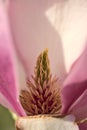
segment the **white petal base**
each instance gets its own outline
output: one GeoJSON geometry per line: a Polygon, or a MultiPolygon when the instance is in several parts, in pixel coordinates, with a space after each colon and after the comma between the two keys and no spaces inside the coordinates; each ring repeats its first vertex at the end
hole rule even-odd
{"type": "Polygon", "coordinates": [[[74,117],[69,116],[63,117],[65,118],[60,118],[47,116],[41,115],[42,116],[37,116],[23,117],[22,118],[20,117],[16,122],[16,129],[19,130],[79,130],[78,126],[77,125],[73,120],[72,122],[73,118],[74,117]]]}

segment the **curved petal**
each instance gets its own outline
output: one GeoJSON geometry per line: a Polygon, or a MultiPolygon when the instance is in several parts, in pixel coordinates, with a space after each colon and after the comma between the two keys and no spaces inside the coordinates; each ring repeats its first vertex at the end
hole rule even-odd
{"type": "Polygon", "coordinates": [[[4,97],[5,100],[3,101],[8,100],[7,101],[3,103],[3,102],[2,103],[2,98],[0,98],[0,103],[1,103],[6,106],[13,110],[19,115],[25,115],[25,113],[22,108],[18,100],[18,96],[17,89],[18,85],[17,78],[16,62],[15,60],[14,49],[12,45],[13,44],[12,42],[11,35],[9,29],[8,22],[7,18],[8,20],[6,13],[3,3],[0,2],[0,92],[4,97]],[[10,105],[6,104],[3,104],[6,103],[9,102],[10,105]]]}
{"type": "Polygon", "coordinates": [[[79,97],[87,88],[87,70],[86,72],[87,68],[86,70],[87,66],[87,59],[86,61],[87,57],[87,46],[82,54],[75,63],[74,63],[70,72],[64,83],[64,87],[62,89],[62,93],[63,107],[63,111],[68,111],[68,109],[79,97]]]}
{"type": "MultiPolygon", "coordinates": [[[[87,119],[87,90],[85,90],[81,95],[70,107],[68,111],[68,112],[73,114],[74,115],[75,115],[77,121],[79,121],[87,119]]],[[[87,121],[85,122],[84,120],[84,123],[80,124],[80,126],[81,130],[83,130],[87,129],[87,121]]]]}
{"type": "Polygon", "coordinates": [[[50,63],[51,67],[52,73],[59,76],[60,77],[64,75],[65,73],[64,62],[63,55],[63,51],[60,35],[52,25],[47,15],[46,16],[46,11],[51,7],[45,7],[48,6],[54,5],[55,1],[54,3],[53,0],[50,0],[47,4],[47,1],[38,2],[36,1],[32,1],[30,0],[25,2],[24,0],[19,0],[17,1],[11,1],[10,6],[10,17],[12,30],[16,45],[16,48],[21,59],[24,64],[28,74],[30,77],[33,73],[34,67],[38,56],[44,49],[48,48],[49,52],[50,63]],[[55,59],[57,60],[54,60],[55,59]],[[60,69],[57,69],[58,68],[60,69]]]}
{"type": "Polygon", "coordinates": [[[9,103],[1,93],[0,94],[0,104],[7,108],[9,108],[9,105],[11,109],[11,107],[9,103]]]}
{"type": "Polygon", "coordinates": [[[25,0],[9,0],[11,1],[10,6],[10,17],[12,30],[14,37],[16,45],[17,50],[21,59],[25,66],[27,71],[26,72],[31,76],[38,55],[43,49],[48,48],[49,50],[49,54],[52,72],[62,78],[66,76],[66,69],[67,71],[70,69],[71,65],[77,58],[81,53],[83,49],[83,43],[85,43],[86,36],[87,32],[87,6],[87,2],[86,0],[80,1],[81,0],[76,0],[74,3],[73,0],[66,0],[68,1],[63,0],[59,1],[59,0],[43,0],[38,2],[38,0],[34,1],[29,0],[23,1],[25,0]]]}

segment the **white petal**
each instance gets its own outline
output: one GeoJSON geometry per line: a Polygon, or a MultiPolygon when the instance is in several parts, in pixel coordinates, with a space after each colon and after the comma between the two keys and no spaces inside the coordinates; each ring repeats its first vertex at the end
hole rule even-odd
{"type": "Polygon", "coordinates": [[[35,64],[36,58],[41,51],[45,48],[49,48],[49,53],[51,64],[51,69],[54,74],[58,74],[59,77],[63,77],[63,75],[66,75],[66,71],[70,71],[69,70],[72,64],[77,58],[81,53],[84,47],[85,41],[86,41],[87,31],[87,1],[85,0],[75,0],[73,3],[73,0],[11,0],[10,9],[10,17],[12,30],[14,39],[15,39],[17,50],[19,51],[19,55],[21,55],[22,60],[25,64],[26,68],[28,68],[28,73],[31,75],[33,71],[33,68],[35,64]]]}
{"type": "Polygon", "coordinates": [[[73,123],[75,122],[70,120],[69,121],[70,115],[68,119],[66,118],[55,118],[47,116],[29,116],[31,117],[20,118],[17,120],[16,125],[17,129],[24,130],[79,130],[78,125],[77,127],[76,123],[73,123]]]}

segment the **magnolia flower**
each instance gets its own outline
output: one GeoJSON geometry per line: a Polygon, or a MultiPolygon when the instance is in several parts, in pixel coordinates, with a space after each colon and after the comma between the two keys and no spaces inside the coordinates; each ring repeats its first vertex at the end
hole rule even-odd
{"type": "MultiPolygon", "coordinates": [[[[80,130],[84,130],[87,129],[87,119],[86,121],[87,113],[87,107],[86,102],[87,98],[86,81],[87,80],[86,65],[87,48],[85,42],[86,44],[86,24],[87,16],[86,12],[87,8],[87,4],[86,0],[75,0],[73,4],[73,0],[64,1],[54,0],[43,1],[21,0],[10,0],[8,5],[0,1],[0,103],[4,106],[14,111],[17,115],[25,117],[26,116],[42,114],[47,114],[46,122],[44,126],[44,120],[42,117],[40,121],[43,127],[47,126],[51,124],[51,128],[56,130],[56,128],[65,129],[69,130],[71,129],[78,130],[78,125],[80,130]],[[55,114],[61,118],[55,119],[55,114]],[[68,116],[69,119],[66,120],[68,114],[73,116],[68,116]],[[61,84],[59,84],[59,80],[57,78],[61,80],[61,84]],[[74,116],[76,120],[70,118],[74,116]],[[64,124],[60,128],[60,123],[64,124]],[[52,119],[47,120],[49,116],[52,119]]],[[[21,118],[17,121],[23,126],[24,130],[30,128],[30,125],[27,118],[21,118]]],[[[31,124],[33,122],[35,129],[37,125],[37,120],[34,119],[30,120],[31,124]]]]}

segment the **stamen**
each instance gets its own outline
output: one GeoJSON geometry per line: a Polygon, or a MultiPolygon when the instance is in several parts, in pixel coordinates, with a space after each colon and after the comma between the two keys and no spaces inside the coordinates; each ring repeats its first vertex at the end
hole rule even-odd
{"type": "Polygon", "coordinates": [[[61,106],[60,91],[60,86],[58,80],[55,78],[53,78],[50,72],[50,67],[48,55],[48,51],[46,50],[42,53],[41,53],[37,59],[37,60],[34,72],[34,76],[32,76],[33,81],[31,82],[28,78],[27,83],[27,90],[22,90],[19,99],[20,97],[20,101],[23,107],[27,114],[28,115],[46,114],[55,114],[60,115],[61,106]]]}
{"type": "Polygon", "coordinates": [[[45,80],[46,81],[48,82],[50,75],[50,68],[48,54],[48,50],[46,50],[42,53],[41,53],[37,59],[36,65],[35,68],[35,72],[34,70],[35,74],[35,78],[37,83],[41,82],[40,83],[40,85],[43,86],[45,80]]]}

